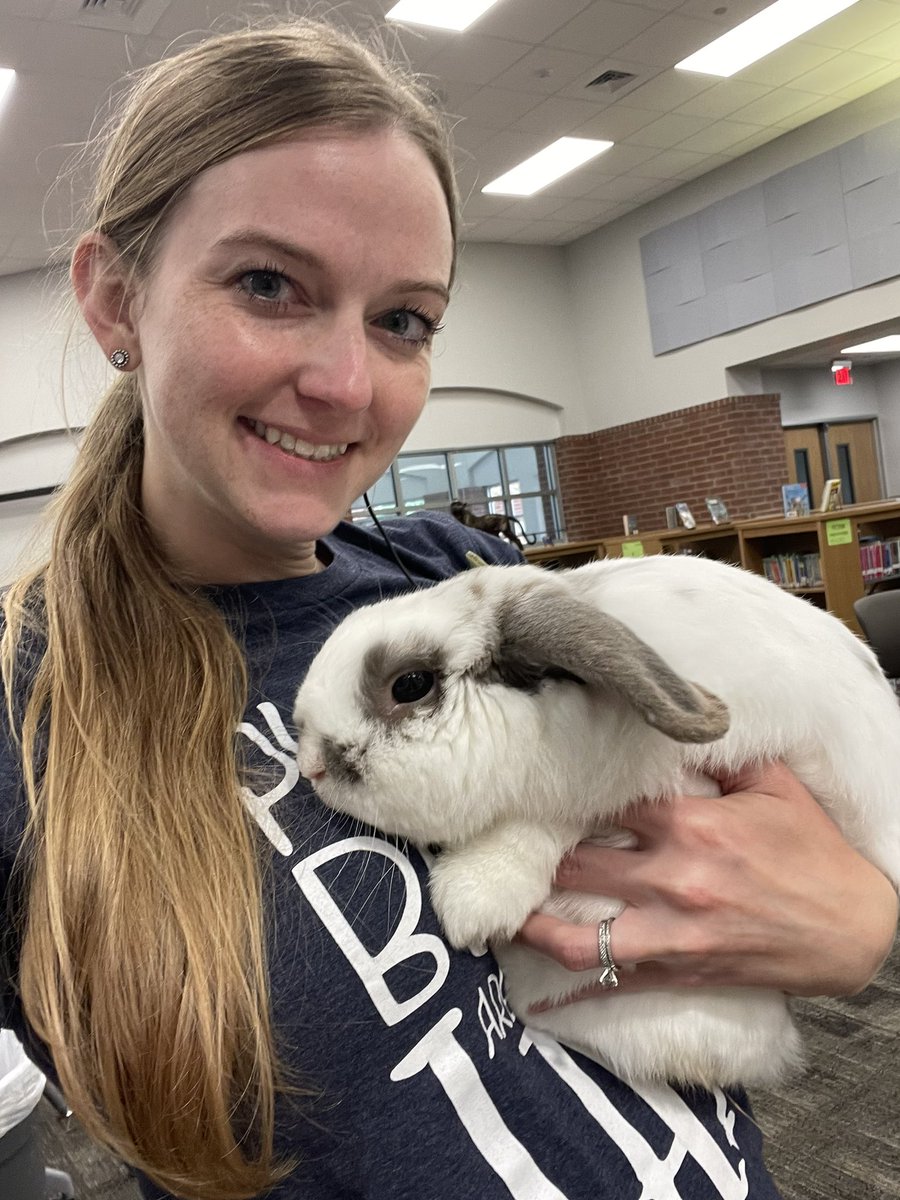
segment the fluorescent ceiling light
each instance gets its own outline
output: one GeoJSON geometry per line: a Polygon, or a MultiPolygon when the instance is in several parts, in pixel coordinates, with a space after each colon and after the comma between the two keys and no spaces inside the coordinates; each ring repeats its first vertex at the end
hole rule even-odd
{"type": "Polygon", "coordinates": [[[4,97],[10,90],[16,74],[15,70],[8,68],[0,68],[0,107],[2,104],[4,97]]]}
{"type": "Polygon", "coordinates": [[[694,54],[676,64],[676,69],[687,70],[724,77],[728,77],[855,4],[859,0],[777,0],[773,4],[729,31],[694,54]]]}
{"type": "Polygon", "coordinates": [[[465,30],[495,4],[498,0],[401,0],[385,15],[388,20],[403,21],[457,31],[465,30]]]}
{"type": "Polygon", "coordinates": [[[481,189],[483,193],[527,196],[535,193],[613,146],[614,142],[582,138],[562,137],[481,189]]]}
{"type": "Polygon", "coordinates": [[[895,352],[900,351],[900,334],[884,336],[880,338],[843,349],[839,353],[846,354],[853,352],[858,353],[872,353],[895,352]]]}

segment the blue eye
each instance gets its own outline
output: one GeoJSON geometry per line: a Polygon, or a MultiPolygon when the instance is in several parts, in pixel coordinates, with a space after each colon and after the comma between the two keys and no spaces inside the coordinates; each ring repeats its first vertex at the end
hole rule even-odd
{"type": "Polygon", "coordinates": [[[436,320],[425,313],[414,309],[404,308],[390,311],[379,318],[377,323],[389,333],[401,341],[410,345],[419,346],[426,345],[440,328],[436,320]]]}
{"type": "Polygon", "coordinates": [[[245,272],[239,277],[238,284],[250,299],[272,303],[276,303],[283,299],[283,292],[287,283],[285,276],[279,271],[268,268],[262,268],[245,272]]]}

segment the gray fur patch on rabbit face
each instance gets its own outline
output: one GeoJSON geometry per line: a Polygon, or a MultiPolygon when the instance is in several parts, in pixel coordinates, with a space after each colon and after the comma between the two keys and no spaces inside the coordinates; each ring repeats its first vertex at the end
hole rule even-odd
{"type": "MultiPolygon", "coordinates": [[[[444,682],[447,672],[446,656],[442,647],[412,637],[399,644],[387,642],[378,643],[367,650],[363,660],[360,681],[360,690],[366,711],[391,724],[415,716],[433,715],[439,710],[444,692],[444,682]],[[397,682],[417,675],[434,677],[431,686],[417,699],[404,702],[396,698],[392,691],[397,682]]],[[[417,690],[412,683],[411,695],[415,695],[417,690]]],[[[422,679],[422,689],[428,680],[422,679]]]]}

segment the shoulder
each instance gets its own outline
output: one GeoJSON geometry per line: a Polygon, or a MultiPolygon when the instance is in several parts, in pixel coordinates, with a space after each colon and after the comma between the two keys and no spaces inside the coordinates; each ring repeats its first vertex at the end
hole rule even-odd
{"type": "MultiPolygon", "coordinates": [[[[403,554],[413,556],[430,564],[432,576],[442,579],[467,569],[470,564],[465,556],[472,551],[488,563],[505,564],[521,563],[523,559],[519,550],[501,538],[464,525],[449,514],[435,511],[419,513],[408,517],[388,519],[382,522],[385,533],[392,546],[403,554]]],[[[383,541],[376,529],[366,527],[364,534],[371,544],[383,541]]]]}

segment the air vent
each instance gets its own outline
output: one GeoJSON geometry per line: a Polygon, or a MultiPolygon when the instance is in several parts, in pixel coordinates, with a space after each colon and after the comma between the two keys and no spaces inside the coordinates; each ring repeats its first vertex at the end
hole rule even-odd
{"type": "Polygon", "coordinates": [[[151,33],[164,13],[172,6],[173,0],[56,0],[48,18],[86,27],[142,35],[151,33]]]}
{"type": "Polygon", "coordinates": [[[609,92],[614,92],[623,87],[632,80],[636,78],[636,74],[617,70],[608,70],[601,73],[586,86],[590,88],[597,88],[609,92]]]}

